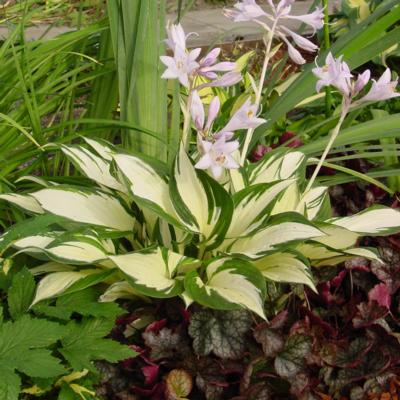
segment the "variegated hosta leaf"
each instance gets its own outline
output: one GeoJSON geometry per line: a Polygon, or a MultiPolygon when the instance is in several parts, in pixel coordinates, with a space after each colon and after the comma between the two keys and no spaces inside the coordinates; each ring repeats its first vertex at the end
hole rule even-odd
{"type": "Polygon", "coordinates": [[[324,233],[299,214],[293,213],[285,213],[274,217],[270,221],[267,227],[250,236],[237,239],[228,249],[229,253],[243,254],[252,258],[257,258],[270,251],[274,250],[278,247],[297,241],[305,240],[323,236],[324,233]]]}
{"type": "MultiPolygon", "coordinates": [[[[328,203],[329,205],[329,199],[328,194],[327,187],[321,186],[312,188],[306,193],[302,197],[299,203],[298,207],[298,211],[302,212],[309,220],[313,220],[317,218],[324,210],[324,206],[328,203]]],[[[329,209],[330,212],[330,206],[329,209]]]]}
{"type": "Polygon", "coordinates": [[[80,264],[90,264],[99,262],[107,258],[107,253],[113,254],[115,250],[111,240],[101,240],[95,236],[91,235],[78,234],[72,235],[67,233],[59,236],[32,236],[21,239],[14,243],[14,246],[24,252],[36,253],[39,252],[46,254],[51,259],[62,262],[79,265],[80,264]]]}
{"type": "Polygon", "coordinates": [[[181,221],[190,229],[201,234],[203,240],[207,243],[207,247],[211,248],[215,247],[223,240],[232,216],[233,206],[231,198],[222,186],[207,175],[201,171],[196,171],[188,156],[182,146],[175,162],[174,175],[170,182],[170,193],[173,205],[181,221]]]}
{"type": "Polygon", "coordinates": [[[174,297],[182,292],[182,281],[175,278],[177,271],[182,265],[192,260],[186,257],[163,248],[153,248],[144,251],[109,257],[124,274],[129,282],[138,292],[151,297],[162,298],[174,297]]]}
{"type": "Polygon", "coordinates": [[[104,141],[98,140],[94,140],[84,136],[82,138],[84,139],[86,143],[90,146],[99,154],[101,158],[110,162],[113,160],[112,156],[114,152],[111,148],[109,143],[104,141]]]}
{"type": "Polygon", "coordinates": [[[362,235],[377,236],[389,235],[399,231],[400,227],[400,212],[388,207],[378,206],[374,206],[359,213],[351,216],[331,219],[327,221],[327,222],[347,229],[362,235]]]}
{"type": "Polygon", "coordinates": [[[0,200],[4,200],[9,202],[25,210],[37,214],[41,214],[45,212],[36,199],[29,195],[24,195],[13,193],[8,193],[6,194],[0,194],[0,200]]]}
{"type": "Polygon", "coordinates": [[[315,238],[313,240],[326,246],[333,249],[344,249],[352,247],[356,245],[357,240],[360,235],[345,228],[331,224],[323,223],[318,223],[317,225],[320,230],[324,233],[324,236],[315,238]]]}
{"type": "Polygon", "coordinates": [[[136,202],[142,207],[150,209],[157,215],[175,225],[181,226],[177,215],[171,202],[168,183],[147,163],[138,157],[122,154],[115,154],[113,157],[118,168],[126,178],[130,186],[130,190],[134,197],[136,202]]]}
{"type": "Polygon", "coordinates": [[[41,301],[47,299],[55,297],[63,293],[75,283],[84,278],[92,274],[99,273],[95,270],[82,270],[84,271],[79,271],[57,272],[51,273],[43,278],[38,284],[36,292],[35,297],[31,305],[31,307],[41,301]]]}
{"type": "Polygon", "coordinates": [[[70,146],[61,145],[61,148],[64,153],[84,175],[101,185],[113,189],[123,192],[127,191],[125,187],[112,176],[110,172],[110,162],[103,159],[97,156],[88,150],[82,147],[70,146]]]}
{"type": "Polygon", "coordinates": [[[150,300],[142,295],[131,286],[128,282],[124,281],[118,281],[109,286],[104,293],[100,296],[99,301],[102,302],[113,302],[118,299],[131,299],[140,297],[143,300],[148,301],[150,300]]]}
{"type": "Polygon", "coordinates": [[[270,215],[275,215],[287,212],[293,212],[297,211],[300,196],[299,191],[298,184],[297,180],[291,180],[292,184],[283,191],[276,201],[270,215]]]}
{"type": "Polygon", "coordinates": [[[254,261],[254,264],[268,280],[283,282],[298,283],[308,285],[312,290],[316,291],[307,259],[299,254],[294,252],[278,252],[266,256],[260,259],[254,261]]]}
{"type": "Polygon", "coordinates": [[[347,260],[357,257],[363,257],[372,260],[379,261],[379,257],[373,250],[366,248],[352,248],[340,250],[341,249],[333,249],[325,246],[317,242],[299,244],[296,248],[297,251],[310,260],[312,266],[317,267],[332,265],[336,265],[347,260]]]}
{"type": "Polygon", "coordinates": [[[118,199],[99,191],[91,191],[58,186],[58,187],[43,189],[37,192],[31,194],[40,204],[43,209],[53,214],[64,217],[73,221],[83,223],[100,226],[111,229],[124,232],[127,231],[132,231],[134,223],[134,218],[127,212],[118,199]]]}
{"type": "Polygon", "coordinates": [[[39,275],[55,272],[59,272],[74,271],[76,267],[52,261],[50,261],[36,267],[28,269],[30,270],[30,271],[34,276],[39,275]]]}
{"type": "Polygon", "coordinates": [[[223,310],[236,309],[240,307],[246,308],[265,318],[263,306],[266,290],[265,281],[259,270],[246,260],[235,258],[223,258],[212,261],[206,268],[206,277],[204,281],[200,276],[197,271],[193,271],[187,274],[185,278],[185,290],[189,297],[195,301],[205,306],[223,310]]]}
{"type": "Polygon", "coordinates": [[[235,194],[233,198],[234,200],[234,210],[231,223],[228,229],[226,236],[228,238],[235,238],[247,235],[253,232],[263,224],[269,216],[268,209],[270,209],[274,200],[275,200],[280,193],[293,183],[292,179],[284,181],[278,181],[271,184],[263,184],[253,185],[235,194]]]}
{"type": "Polygon", "coordinates": [[[305,167],[305,155],[298,151],[292,151],[284,154],[277,152],[271,153],[264,157],[261,161],[257,163],[255,167],[250,174],[250,184],[265,183],[269,183],[278,180],[284,180],[294,178],[300,174],[305,167]]]}

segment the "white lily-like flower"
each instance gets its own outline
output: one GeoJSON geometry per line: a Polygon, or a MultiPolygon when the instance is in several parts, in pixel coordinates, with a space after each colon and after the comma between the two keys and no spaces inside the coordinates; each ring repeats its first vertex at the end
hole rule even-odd
{"type": "Polygon", "coordinates": [[[298,64],[303,64],[306,62],[299,51],[289,42],[288,38],[292,38],[296,46],[310,52],[316,51],[319,48],[309,40],[297,34],[285,26],[285,20],[297,20],[308,25],[312,28],[314,33],[319,29],[323,27],[324,14],[322,8],[318,8],[310,14],[298,15],[292,15],[291,11],[294,0],[282,0],[275,4],[272,0],[268,0],[271,11],[270,13],[265,12],[254,0],[240,0],[234,6],[235,9],[228,9],[224,11],[224,15],[236,22],[243,21],[253,21],[261,25],[267,31],[278,37],[286,43],[288,47],[288,52],[291,59],[298,64]]]}
{"type": "Polygon", "coordinates": [[[199,134],[203,137],[208,135],[213,123],[217,116],[220,109],[220,101],[218,97],[219,96],[215,96],[210,103],[208,110],[207,122],[205,124],[205,113],[204,106],[197,91],[192,92],[192,99],[190,109],[192,119],[199,134]]]}
{"type": "Polygon", "coordinates": [[[221,50],[220,48],[215,48],[198,61],[201,51],[200,47],[189,51],[186,47],[186,41],[187,37],[181,25],[168,24],[167,29],[168,38],[164,41],[173,53],[173,56],[160,56],[161,61],[168,67],[161,77],[165,79],[178,79],[183,86],[193,88],[192,84],[197,76],[201,76],[211,80],[201,86],[230,86],[236,83],[242,79],[241,73],[236,72],[237,66],[235,62],[216,62],[221,50]],[[220,77],[216,72],[222,72],[223,73],[220,77]]]}
{"type": "Polygon", "coordinates": [[[252,103],[249,97],[238,110],[234,114],[230,120],[220,132],[232,132],[241,129],[257,128],[260,125],[266,122],[266,120],[262,118],[257,118],[258,106],[252,103]]]}
{"type": "MultiPolygon", "coordinates": [[[[329,53],[326,59],[326,64],[322,67],[313,68],[313,73],[318,79],[316,86],[318,93],[324,86],[331,86],[335,87],[340,91],[350,104],[351,100],[361,92],[370,80],[371,72],[367,70],[357,76],[357,80],[352,79],[353,75],[351,74],[350,69],[346,62],[342,61],[343,55],[336,59],[329,53]]],[[[373,80],[372,86],[367,94],[357,101],[358,103],[374,101],[381,101],[400,96],[400,93],[395,92],[398,80],[391,81],[391,72],[388,67],[378,80],[373,80]]]]}
{"type": "Polygon", "coordinates": [[[189,78],[193,73],[199,66],[199,65],[196,61],[202,49],[198,48],[188,52],[178,46],[175,48],[174,57],[166,56],[161,56],[160,58],[163,63],[167,66],[167,70],[163,73],[161,77],[165,79],[178,79],[182,85],[188,87],[189,85],[189,78]]]}
{"type": "Polygon", "coordinates": [[[215,179],[219,179],[222,175],[224,169],[235,169],[239,168],[239,165],[232,155],[239,147],[239,143],[237,140],[226,142],[225,136],[221,136],[217,141],[212,142],[199,138],[198,141],[202,155],[199,161],[195,164],[195,168],[204,170],[209,169],[212,175],[215,179]]]}
{"type": "Polygon", "coordinates": [[[373,80],[372,87],[366,95],[360,99],[360,102],[380,101],[389,99],[391,98],[400,96],[400,93],[395,92],[396,87],[398,83],[398,79],[391,81],[391,72],[388,67],[378,80],[378,81],[373,80]]]}
{"type": "Polygon", "coordinates": [[[257,3],[253,0],[242,0],[244,1],[239,1],[234,5],[234,9],[224,9],[224,15],[229,18],[236,22],[249,21],[262,17],[267,15],[257,3]]]}
{"type": "Polygon", "coordinates": [[[348,64],[342,60],[343,55],[336,59],[333,56],[331,52],[326,57],[325,65],[321,67],[314,68],[312,71],[318,79],[316,86],[317,93],[323,88],[330,85],[336,87],[344,96],[348,97],[350,96],[352,84],[351,83],[351,79],[353,75],[351,73],[348,64]]]}

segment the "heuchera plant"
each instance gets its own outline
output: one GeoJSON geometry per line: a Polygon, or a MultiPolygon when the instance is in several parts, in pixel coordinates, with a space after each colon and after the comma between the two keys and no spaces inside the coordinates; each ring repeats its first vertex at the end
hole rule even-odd
{"type": "Polygon", "coordinates": [[[34,269],[35,273],[46,274],[39,284],[33,304],[47,298],[102,282],[109,285],[100,300],[109,301],[120,297],[141,296],[160,298],[181,297],[187,305],[196,302],[207,307],[225,310],[247,308],[265,319],[264,306],[267,280],[305,284],[315,290],[310,267],[336,264],[355,256],[379,260],[373,249],[355,247],[359,236],[389,235],[400,230],[400,212],[386,207],[373,207],[350,217],[332,218],[327,187],[315,186],[315,179],[347,113],[355,103],[387,99],[394,96],[395,82],[391,82],[389,69],[372,87],[366,95],[360,94],[369,82],[369,72],[362,73],[355,82],[346,63],[329,55],[325,66],[315,68],[314,73],[318,77],[317,90],[329,84],[343,95],[341,118],[331,134],[331,139],[310,180],[305,179],[306,157],[299,150],[281,149],[268,153],[256,164],[249,163],[246,158],[254,129],[266,121],[259,116],[260,101],[269,62],[275,51],[272,47],[273,39],[280,39],[287,44],[290,58],[300,64],[305,61],[288,40],[292,38],[297,47],[314,52],[316,45],[284,27],[285,19],[299,19],[315,30],[321,27],[323,14],[320,8],[308,15],[295,16],[290,13],[293,1],[283,0],[276,4],[269,0],[270,13],[266,12],[253,0],[245,0],[238,3],[225,14],[236,21],[254,21],[265,30],[265,58],[259,82],[251,77],[253,92],[235,106],[230,118],[219,130],[213,127],[221,106],[221,100],[215,95],[207,107],[202,100],[201,89],[234,85],[241,80],[238,66],[231,62],[216,62],[221,50],[216,48],[199,60],[201,49],[188,50],[184,31],[180,25],[169,25],[167,43],[173,54],[161,58],[166,67],[163,78],[178,79],[187,95],[182,107],[184,120],[181,146],[171,170],[162,163],[118,150],[110,144],[85,138],[86,146],[64,145],[60,148],[82,173],[94,182],[94,186],[75,187],[47,182],[44,188],[25,195],[11,193],[0,196],[37,217],[14,226],[0,238],[0,248],[4,256],[14,256],[11,247],[46,261],[34,269]],[[197,133],[197,150],[191,151],[190,144],[192,124],[197,133]]]}

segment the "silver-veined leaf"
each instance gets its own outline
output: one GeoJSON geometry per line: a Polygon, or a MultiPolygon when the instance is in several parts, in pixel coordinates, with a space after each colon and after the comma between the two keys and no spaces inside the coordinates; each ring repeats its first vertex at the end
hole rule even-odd
{"type": "Polygon", "coordinates": [[[173,252],[163,248],[154,248],[143,251],[121,255],[111,256],[109,257],[124,274],[129,282],[138,292],[151,297],[162,298],[174,297],[182,292],[182,283],[180,279],[174,279],[178,268],[188,260],[185,256],[173,252]]]}
{"type": "Polygon", "coordinates": [[[237,239],[227,250],[231,253],[244,254],[249,257],[253,258],[257,258],[270,251],[274,250],[278,247],[297,241],[311,239],[317,237],[324,236],[324,233],[300,215],[295,213],[284,213],[272,218],[267,227],[247,237],[237,239]]]}
{"type": "Polygon", "coordinates": [[[254,265],[260,270],[264,277],[272,281],[296,283],[305,284],[315,291],[317,291],[313,282],[311,273],[307,259],[299,254],[294,252],[276,252],[254,261],[254,265]]]}
{"type": "Polygon", "coordinates": [[[235,258],[223,258],[212,261],[206,268],[206,277],[205,281],[200,277],[197,271],[193,271],[187,274],[185,278],[185,290],[189,298],[205,306],[217,309],[225,310],[236,309],[243,307],[248,309],[265,318],[263,305],[266,291],[265,281],[259,270],[246,260],[235,258]]]}
{"type": "Polygon", "coordinates": [[[43,209],[53,214],[64,217],[73,221],[83,223],[100,226],[119,231],[132,231],[134,223],[134,218],[127,212],[118,199],[107,194],[97,191],[90,191],[57,186],[59,187],[43,189],[37,192],[31,194],[39,202],[43,209]]]}

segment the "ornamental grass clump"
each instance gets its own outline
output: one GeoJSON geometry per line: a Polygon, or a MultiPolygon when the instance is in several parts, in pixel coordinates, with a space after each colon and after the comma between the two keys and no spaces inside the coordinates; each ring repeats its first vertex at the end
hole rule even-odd
{"type": "MultiPolygon", "coordinates": [[[[33,272],[42,275],[33,303],[102,283],[106,285],[101,301],[111,301],[121,297],[162,298],[180,297],[188,307],[195,302],[214,309],[229,310],[246,308],[265,319],[266,281],[288,282],[306,285],[316,292],[311,268],[332,265],[359,256],[380,262],[374,249],[357,247],[359,237],[388,235],[400,231],[400,213],[392,208],[376,206],[347,217],[332,217],[327,187],[315,186],[315,178],[326,156],[325,152],[309,181],[306,177],[307,157],[297,149],[281,149],[268,153],[257,163],[248,163],[247,156],[254,129],[265,123],[260,103],[268,66],[276,48],[272,48],[274,38],[288,45],[289,56],[300,65],[305,61],[288,39],[293,39],[296,46],[309,51],[317,51],[316,45],[283,26],[284,19],[298,19],[316,30],[322,27],[323,12],[319,9],[307,15],[295,16],[290,13],[293,1],[283,0],[276,5],[270,1],[271,13],[264,12],[254,0],[238,2],[226,15],[238,22],[252,20],[265,30],[265,58],[259,82],[251,78],[250,89],[234,103],[228,118],[220,113],[222,99],[214,89],[235,85],[242,79],[238,62],[218,62],[219,48],[200,58],[201,49],[187,50],[187,37],[180,25],[169,25],[167,43],[173,55],[160,58],[166,67],[162,78],[179,80],[184,94],[181,101],[184,120],[180,148],[171,169],[164,163],[139,154],[129,154],[104,141],[85,138],[85,145],[60,145],[59,149],[92,184],[77,186],[44,182],[44,187],[26,194],[5,193],[0,197],[23,209],[31,218],[10,228],[0,239],[0,249],[4,258],[24,252],[39,260],[33,272]],[[197,139],[192,143],[192,127],[197,139]]],[[[352,104],[394,97],[395,82],[390,80],[390,71],[373,84],[367,94],[361,95],[369,81],[369,73],[361,74],[355,82],[346,63],[329,55],[325,67],[316,67],[314,73],[318,77],[317,90],[329,84],[343,95],[342,116],[332,132],[328,152],[352,104]]]]}

